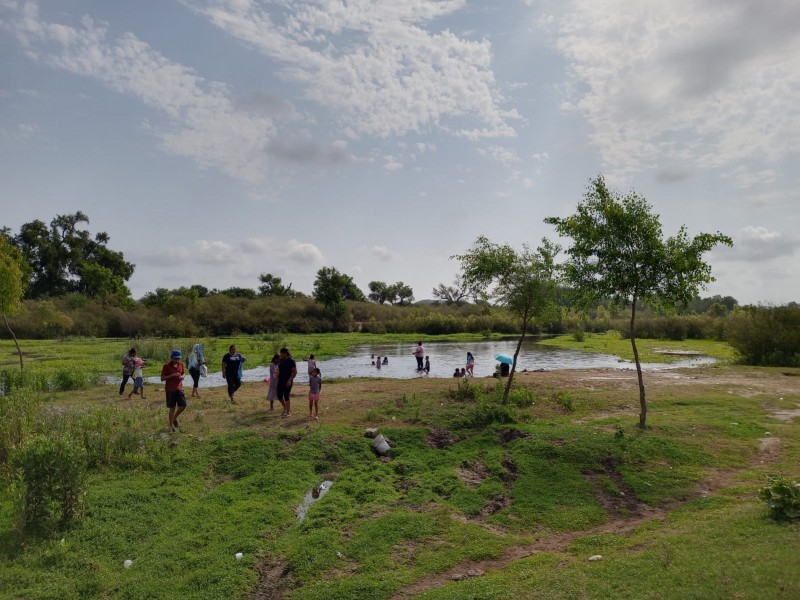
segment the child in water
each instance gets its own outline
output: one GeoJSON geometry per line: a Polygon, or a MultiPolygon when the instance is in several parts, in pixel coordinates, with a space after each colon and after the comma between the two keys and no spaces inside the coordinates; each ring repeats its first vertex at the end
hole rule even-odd
{"type": "Polygon", "coordinates": [[[308,396],[309,402],[309,418],[318,419],[318,406],[321,394],[321,388],[322,384],[320,368],[315,368],[309,377],[309,392],[308,396]]]}

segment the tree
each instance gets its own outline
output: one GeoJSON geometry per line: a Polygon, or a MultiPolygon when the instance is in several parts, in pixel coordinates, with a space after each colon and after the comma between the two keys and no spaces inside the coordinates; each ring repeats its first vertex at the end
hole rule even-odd
{"type": "Polygon", "coordinates": [[[322,267],[317,273],[312,294],[315,300],[325,306],[337,319],[345,314],[344,300],[351,300],[365,302],[366,298],[363,293],[356,285],[350,276],[340,273],[335,267],[322,267]]]}
{"type": "Polygon", "coordinates": [[[470,298],[476,301],[480,298],[479,290],[469,288],[465,283],[462,275],[458,274],[455,277],[452,285],[448,286],[443,283],[438,284],[432,291],[433,296],[442,300],[448,305],[455,304],[460,305],[470,298]]]}
{"type": "Polygon", "coordinates": [[[295,297],[298,293],[291,289],[292,285],[291,282],[288,286],[284,286],[280,277],[275,276],[269,273],[263,273],[259,275],[259,280],[262,284],[258,289],[259,295],[267,297],[272,296],[291,297],[295,297]]]}
{"type": "Polygon", "coordinates": [[[637,371],[640,401],[639,428],[645,428],[647,410],[642,370],[636,345],[635,324],[637,306],[644,302],[653,307],[670,310],[690,302],[705,285],[713,280],[710,267],[701,256],[718,244],[732,245],[732,240],[723,234],[699,234],[690,240],[683,225],[674,237],[663,239],[659,216],[653,214],[650,204],[635,192],[623,196],[608,189],[602,175],[591,181],[575,214],[565,218],[549,217],[544,222],[554,225],[559,235],[572,238],[572,245],[567,251],[569,258],[565,266],[566,279],[573,286],[580,304],[585,307],[595,305],[601,298],[610,297],[617,306],[630,307],[630,338],[637,371]]]}
{"type": "Polygon", "coordinates": [[[452,257],[460,262],[462,270],[462,285],[469,289],[486,293],[499,304],[504,306],[520,319],[521,333],[514,354],[509,377],[503,393],[503,403],[507,402],[517,364],[517,359],[529,325],[536,321],[543,322],[555,317],[558,313],[556,302],[556,274],[555,257],[560,248],[545,239],[534,252],[526,244],[520,252],[508,245],[499,245],[492,243],[484,236],[480,236],[470,252],[452,257]]]}
{"type": "Polygon", "coordinates": [[[44,222],[37,220],[22,225],[19,234],[13,237],[13,243],[21,252],[30,267],[30,284],[27,297],[61,296],[68,293],[77,292],[93,297],[117,294],[127,298],[130,294],[124,283],[133,275],[134,265],[124,260],[124,255],[107,247],[109,236],[104,232],[99,232],[92,238],[89,232],[78,227],[82,223],[89,223],[88,216],[79,211],[74,214],[58,215],[51,221],[49,228],[44,222]]]}
{"type": "Polygon", "coordinates": [[[3,316],[6,326],[14,341],[19,356],[20,368],[23,369],[23,360],[21,350],[16,336],[9,323],[8,315],[13,315],[19,308],[25,289],[23,264],[24,260],[19,251],[9,243],[5,235],[0,235],[0,312],[3,316]]]}
{"type": "Polygon", "coordinates": [[[390,303],[393,304],[397,303],[398,305],[403,306],[412,303],[414,299],[413,291],[411,287],[400,281],[393,284],[387,289],[387,294],[390,298],[390,303]]]}
{"type": "Polygon", "coordinates": [[[388,286],[385,282],[377,281],[372,281],[367,285],[370,291],[368,295],[368,299],[378,304],[383,304],[389,299],[388,294],[388,286]]]}

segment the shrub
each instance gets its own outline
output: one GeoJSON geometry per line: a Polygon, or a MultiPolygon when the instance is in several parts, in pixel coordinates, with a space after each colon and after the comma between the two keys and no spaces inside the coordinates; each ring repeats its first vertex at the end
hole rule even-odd
{"type": "Polygon", "coordinates": [[[536,395],[532,389],[524,386],[517,387],[515,386],[510,391],[508,400],[510,404],[522,408],[528,407],[532,406],[535,402],[536,395]]]}
{"type": "Polygon", "coordinates": [[[33,391],[26,389],[16,389],[4,396],[0,396],[0,465],[4,469],[8,467],[11,454],[14,448],[22,443],[33,430],[40,410],[40,399],[33,391]]]}
{"type": "Polygon", "coordinates": [[[12,455],[12,467],[16,473],[13,488],[15,500],[15,519],[18,537],[22,540],[25,530],[32,526],[51,533],[57,528],[75,521],[82,516],[86,473],[86,462],[84,449],[68,436],[52,438],[40,434],[30,437],[23,445],[16,447],[12,455]]]}
{"type": "Polygon", "coordinates": [[[800,366],[800,307],[795,306],[773,307],[748,307],[729,316],[726,331],[726,339],[738,352],[744,364],[767,366],[800,366]]]}
{"type": "Polygon", "coordinates": [[[769,516],[776,520],[782,521],[800,519],[800,480],[792,480],[779,476],[768,476],[768,485],[758,491],[758,497],[767,504],[767,508],[769,516]]]}
{"type": "Polygon", "coordinates": [[[477,428],[482,428],[495,423],[506,424],[515,423],[516,419],[515,408],[511,405],[494,402],[490,399],[481,398],[478,402],[472,414],[467,417],[466,426],[477,428]]]}

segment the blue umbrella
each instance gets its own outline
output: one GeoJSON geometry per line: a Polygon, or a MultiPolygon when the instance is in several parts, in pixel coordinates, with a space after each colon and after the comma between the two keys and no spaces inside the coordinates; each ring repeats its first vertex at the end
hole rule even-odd
{"type": "Polygon", "coordinates": [[[499,361],[501,363],[509,364],[509,365],[513,364],[513,357],[508,357],[510,356],[500,354],[495,356],[495,360],[499,361]]]}

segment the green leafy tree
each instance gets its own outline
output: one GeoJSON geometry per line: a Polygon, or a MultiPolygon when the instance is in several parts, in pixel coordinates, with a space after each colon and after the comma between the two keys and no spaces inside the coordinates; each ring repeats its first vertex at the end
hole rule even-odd
{"type": "Polygon", "coordinates": [[[433,296],[443,301],[448,305],[456,304],[461,305],[471,298],[476,302],[481,299],[479,290],[471,288],[465,284],[462,274],[457,274],[454,279],[453,284],[449,286],[443,283],[438,284],[432,291],[433,296]]]}
{"type": "Polygon", "coordinates": [[[533,322],[546,322],[558,316],[556,301],[556,274],[555,257],[560,249],[545,238],[535,252],[526,245],[519,252],[507,244],[501,245],[492,243],[482,235],[476,240],[472,251],[452,257],[459,261],[462,269],[462,284],[468,288],[481,291],[498,304],[504,306],[520,320],[521,333],[514,354],[510,374],[503,393],[503,404],[507,403],[517,363],[518,356],[528,328],[533,322]]]}
{"type": "Polygon", "coordinates": [[[12,239],[30,266],[31,279],[27,293],[29,298],[38,298],[46,296],[61,296],[68,293],[77,292],[94,297],[114,294],[130,297],[125,284],[133,274],[134,265],[124,260],[124,255],[107,247],[109,236],[104,232],[97,233],[93,238],[88,231],[80,228],[81,223],[89,223],[88,216],[79,211],[74,214],[58,215],[51,222],[49,228],[44,222],[37,220],[21,225],[20,232],[12,239]]]}
{"type": "Polygon", "coordinates": [[[0,312],[3,316],[6,326],[14,341],[18,353],[21,370],[24,366],[22,354],[16,336],[9,323],[8,316],[16,313],[20,306],[25,289],[24,269],[23,267],[24,259],[16,248],[9,243],[5,235],[0,235],[0,312]]]}
{"type": "Polygon", "coordinates": [[[312,295],[317,302],[324,305],[336,318],[342,317],[345,313],[346,308],[344,302],[346,300],[365,302],[366,298],[362,291],[358,288],[351,277],[339,272],[335,267],[322,267],[317,273],[314,284],[312,295]]]}
{"type": "Polygon", "coordinates": [[[372,281],[367,285],[370,291],[368,295],[368,299],[378,304],[383,304],[389,300],[388,290],[389,286],[385,282],[377,281],[372,281]]]}
{"type": "Polygon", "coordinates": [[[710,267],[701,257],[718,244],[732,245],[732,239],[722,234],[700,234],[690,239],[683,225],[674,237],[663,239],[660,220],[646,200],[634,192],[624,196],[609,190],[601,175],[591,182],[575,214],[565,218],[549,217],[544,222],[554,225],[559,234],[573,239],[565,269],[566,279],[572,285],[580,304],[588,308],[609,296],[617,306],[630,307],[630,338],[637,371],[640,401],[639,428],[645,428],[647,409],[644,383],[636,344],[635,325],[637,307],[643,302],[665,310],[688,304],[707,283],[713,281],[710,267]]]}
{"type": "Polygon", "coordinates": [[[285,297],[296,297],[298,293],[293,290],[291,282],[287,287],[282,283],[282,279],[269,273],[263,273],[259,275],[259,280],[262,285],[257,289],[260,296],[270,297],[274,296],[285,297]]]}
{"type": "Polygon", "coordinates": [[[408,305],[414,301],[414,296],[412,288],[401,281],[389,286],[387,295],[391,298],[390,303],[393,304],[397,304],[401,306],[408,305]]]}

